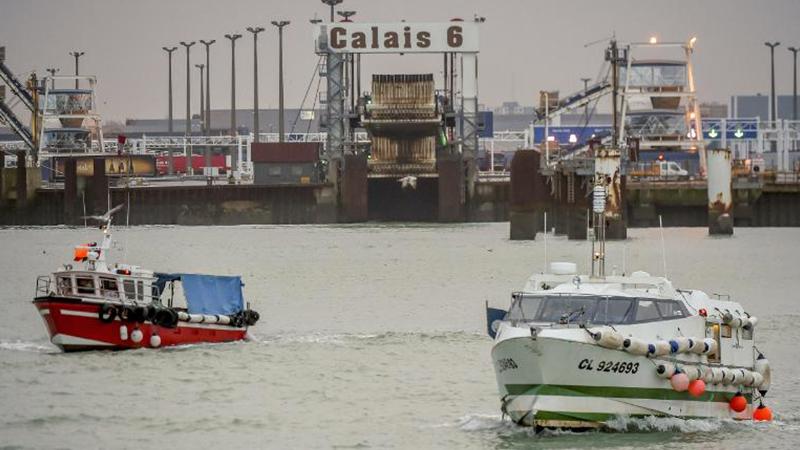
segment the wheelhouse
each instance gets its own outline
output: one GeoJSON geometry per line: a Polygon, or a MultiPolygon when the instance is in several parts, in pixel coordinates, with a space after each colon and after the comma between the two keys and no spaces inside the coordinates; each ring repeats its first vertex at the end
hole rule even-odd
{"type": "Polygon", "coordinates": [[[148,273],[134,273],[126,269],[119,269],[111,272],[83,271],[76,271],[68,270],[56,272],[51,276],[41,276],[37,281],[37,295],[44,296],[52,294],[63,297],[76,297],[88,299],[109,300],[115,300],[131,302],[149,302],[160,297],[153,282],[153,277],[148,273]]]}

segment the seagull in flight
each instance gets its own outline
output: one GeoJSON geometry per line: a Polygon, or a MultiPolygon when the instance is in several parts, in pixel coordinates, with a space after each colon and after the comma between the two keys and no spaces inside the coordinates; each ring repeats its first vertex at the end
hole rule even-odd
{"type": "Polygon", "coordinates": [[[101,222],[109,222],[113,214],[117,212],[123,208],[124,204],[120,204],[108,211],[103,215],[82,216],[83,219],[88,219],[95,220],[101,222]]]}
{"type": "Polygon", "coordinates": [[[411,188],[412,189],[416,189],[417,185],[417,177],[409,175],[398,179],[398,181],[403,189],[411,188]]]}

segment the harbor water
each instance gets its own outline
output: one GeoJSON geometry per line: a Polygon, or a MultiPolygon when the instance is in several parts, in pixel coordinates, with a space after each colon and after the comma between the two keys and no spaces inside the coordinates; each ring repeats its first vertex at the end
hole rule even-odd
{"type": "MultiPolygon", "coordinates": [[[[756,341],[773,366],[773,385],[767,397],[777,419],[771,423],[670,419],[614,420],[611,432],[536,434],[503,420],[490,356],[491,340],[485,335],[484,304],[507,308],[510,291],[521,288],[528,275],[545,267],[544,241],[509,241],[507,224],[314,226],[142,227],[118,228],[112,262],[121,259],[156,270],[242,275],[246,298],[262,316],[247,342],[150,350],[64,354],[49,343],[42,321],[31,303],[37,275],[49,273],[70,260],[72,246],[99,239],[97,229],[69,228],[0,229],[0,274],[0,449],[21,448],[542,448],[660,448],[794,449],[800,441],[800,362],[796,351],[800,338],[799,282],[800,270],[800,228],[737,228],[732,238],[708,238],[706,228],[665,228],[663,259],[659,229],[631,229],[629,241],[608,243],[607,272],[641,270],[660,275],[665,271],[677,286],[728,294],[759,318],[756,341]]],[[[584,272],[589,262],[589,243],[550,237],[546,246],[549,260],[575,261],[584,272]]]]}

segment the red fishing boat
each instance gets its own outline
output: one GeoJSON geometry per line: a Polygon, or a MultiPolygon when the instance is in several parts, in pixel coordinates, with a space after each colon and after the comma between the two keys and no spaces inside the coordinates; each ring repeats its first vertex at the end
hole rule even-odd
{"type": "Polygon", "coordinates": [[[106,260],[112,243],[111,225],[113,214],[120,209],[121,205],[100,216],[89,217],[99,222],[103,235],[102,243],[88,243],[75,247],[73,262],[78,268],[66,263],[63,268],[49,275],[38,277],[36,293],[33,303],[44,320],[52,343],[64,351],[74,351],[103,349],[116,350],[138,348],[154,348],[186,344],[243,340],[246,336],[248,327],[254,325],[260,316],[244,302],[241,278],[237,276],[223,276],[180,273],[159,273],[136,266],[118,263],[110,267],[106,260]]]}

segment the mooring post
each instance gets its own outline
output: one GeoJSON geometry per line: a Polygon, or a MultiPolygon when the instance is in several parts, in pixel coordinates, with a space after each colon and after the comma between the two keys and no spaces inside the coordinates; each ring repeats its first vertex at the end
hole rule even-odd
{"type": "Polygon", "coordinates": [[[708,204],[708,227],[710,235],[733,235],[733,217],[731,161],[731,151],[726,149],[707,150],[708,175],[707,180],[708,204]]]}
{"type": "Polygon", "coordinates": [[[22,151],[16,152],[17,160],[17,167],[16,172],[17,176],[16,183],[16,205],[20,207],[25,205],[27,201],[27,177],[26,156],[26,152],[22,151]]]}
{"type": "Polygon", "coordinates": [[[75,224],[77,217],[76,211],[78,195],[77,194],[77,160],[74,158],[66,158],[64,161],[64,194],[63,198],[64,216],[64,223],[68,225],[75,224]]]}
{"type": "Polygon", "coordinates": [[[109,193],[108,180],[106,173],[105,158],[101,157],[95,157],[93,160],[92,186],[93,210],[95,214],[104,214],[109,208],[109,193]]]}

